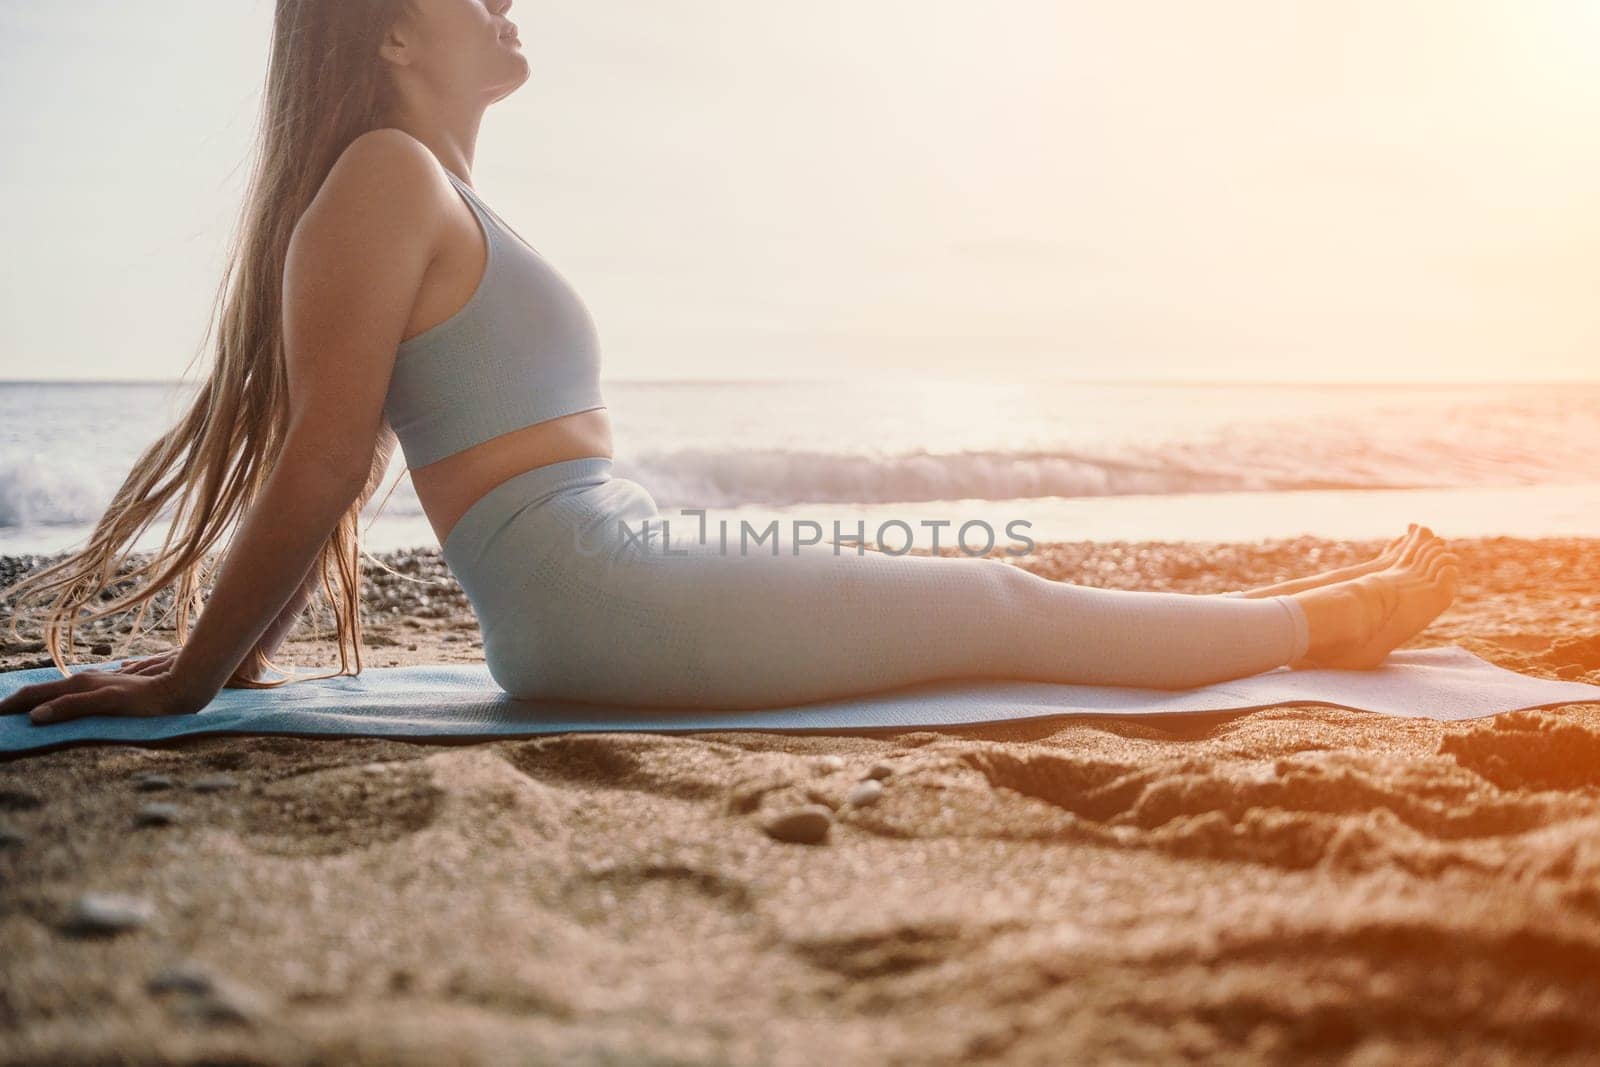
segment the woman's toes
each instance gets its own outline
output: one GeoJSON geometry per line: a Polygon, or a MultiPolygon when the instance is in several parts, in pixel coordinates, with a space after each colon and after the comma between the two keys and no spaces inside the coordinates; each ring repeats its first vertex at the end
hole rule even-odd
{"type": "Polygon", "coordinates": [[[1391,569],[1403,569],[1413,565],[1420,549],[1424,547],[1420,539],[1413,537],[1405,546],[1398,559],[1391,565],[1391,569]]]}
{"type": "Polygon", "coordinates": [[[1439,581],[1444,571],[1449,570],[1454,570],[1459,574],[1459,559],[1453,552],[1443,551],[1430,558],[1426,572],[1429,581],[1439,581]]]}
{"type": "Polygon", "coordinates": [[[1419,556],[1434,540],[1429,536],[1424,536],[1420,528],[1412,534],[1405,548],[1397,565],[1404,567],[1413,565],[1419,556]]]}
{"type": "Polygon", "coordinates": [[[1459,588],[1459,566],[1453,562],[1443,565],[1435,578],[1446,595],[1446,606],[1454,600],[1459,588]]]}
{"type": "Polygon", "coordinates": [[[1430,561],[1427,571],[1427,580],[1441,587],[1447,584],[1451,591],[1451,598],[1454,598],[1454,592],[1461,576],[1461,562],[1453,552],[1446,552],[1430,561]]]}

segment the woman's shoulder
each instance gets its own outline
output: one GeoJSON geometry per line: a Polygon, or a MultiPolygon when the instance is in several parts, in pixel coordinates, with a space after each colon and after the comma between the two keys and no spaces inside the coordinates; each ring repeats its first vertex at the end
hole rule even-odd
{"type": "Polygon", "coordinates": [[[404,131],[386,127],[368,131],[357,136],[339,155],[323,183],[324,190],[332,185],[349,186],[351,191],[373,193],[435,192],[448,183],[443,168],[429,148],[404,131]]]}
{"type": "Polygon", "coordinates": [[[338,156],[295,228],[303,241],[314,233],[325,237],[328,243],[358,242],[373,246],[366,249],[369,254],[387,254],[386,240],[414,246],[418,239],[431,243],[444,232],[444,223],[455,194],[441,164],[427,147],[400,129],[381,128],[358,135],[338,156]]]}

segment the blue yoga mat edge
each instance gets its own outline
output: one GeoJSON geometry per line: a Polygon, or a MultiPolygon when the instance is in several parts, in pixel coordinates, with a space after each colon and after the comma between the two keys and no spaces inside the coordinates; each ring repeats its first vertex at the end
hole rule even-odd
{"type": "MultiPolygon", "coordinates": [[[[924,729],[968,729],[996,723],[1101,717],[1239,714],[1282,705],[1318,706],[1451,721],[1511,711],[1600,701],[1600,686],[1531,677],[1493,665],[1456,646],[1398,652],[1378,671],[1273,671],[1208,687],[1179,691],[1064,685],[1009,680],[938,682],[784,708],[719,711],[624,708],[518,701],[494,686],[482,664],[438,664],[368,669],[360,676],[301,683],[276,690],[225,690],[198,715],[140,719],[99,716],[38,728],[21,716],[0,717],[0,759],[89,743],[155,744],[190,736],[266,736],[397,739],[435,743],[461,743],[577,732],[744,732],[869,734],[924,729]]],[[[0,674],[0,694],[61,675],[49,667],[0,674]]],[[[117,661],[73,666],[72,673],[117,666],[117,661]]]]}

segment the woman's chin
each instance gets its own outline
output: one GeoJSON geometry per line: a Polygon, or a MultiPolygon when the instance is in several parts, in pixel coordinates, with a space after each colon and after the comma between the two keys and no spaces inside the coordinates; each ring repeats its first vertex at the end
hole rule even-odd
{"type": "Polygon", "coordinates": [[[528,81],[531,75],[531,68],[527,61],[519,55],[515,59],[515,66],[504,77],[500,78],[491,90],[491,99],[500,100],[513,93],[528,81]]]}

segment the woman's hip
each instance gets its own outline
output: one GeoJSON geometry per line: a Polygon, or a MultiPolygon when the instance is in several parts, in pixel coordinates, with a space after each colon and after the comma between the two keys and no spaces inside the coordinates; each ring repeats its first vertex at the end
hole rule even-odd
{"type": "Polygon", "coordinates": [[[572,574],[575,564],[586,558],[585,547],[602,541],[602,532],[622,523],[644,526],[659,514],[654,500],[639,483],[611,475],[612,461],[601,456],[560,462],[528,471],[500,483],[474,502],[451,529],[442,546],[442,556],[483,621],[528,597],[530,582],[572,574]]]}

